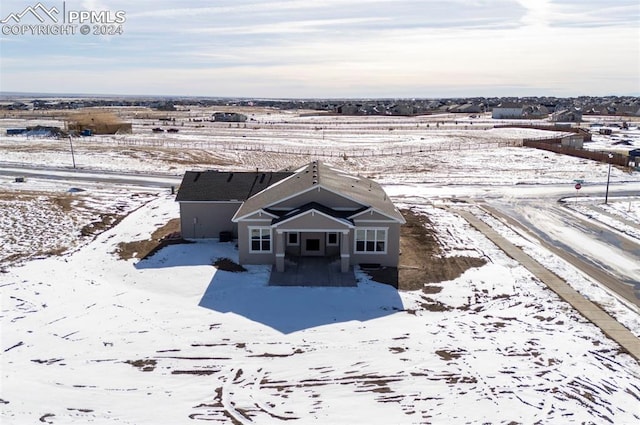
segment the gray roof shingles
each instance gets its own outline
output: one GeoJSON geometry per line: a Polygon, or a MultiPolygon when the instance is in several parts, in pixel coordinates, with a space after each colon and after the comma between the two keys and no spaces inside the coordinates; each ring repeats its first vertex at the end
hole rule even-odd
{"type": "Polygon", "coordinates": [[[268,187],[292,175],[292,172],[223,172],[212,170],[201,172],[187,171],[184,176],[175,201],[182,202],[233,201],[244,201],[268,187]]]}
{"type": "Polygon", "coordinates": [[[365,207],[370,207],[391,218],[403,223],[404,218],[391,201],[380,185],[373,180],[362,177],[357,177],[331,167],[319,161],[313,161],[293,174],[246,200],[235,215],[234,220],[238,219],[269,207],[284,199],[291,197],[315,187],[321,187],[337,194],[351,199],[365,207]]]}

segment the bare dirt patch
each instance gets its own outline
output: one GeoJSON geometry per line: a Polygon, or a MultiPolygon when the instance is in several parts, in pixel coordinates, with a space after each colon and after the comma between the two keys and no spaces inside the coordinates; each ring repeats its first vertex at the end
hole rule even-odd
{"type": "Polygon", "coordinates": [[[463,354],[459,351],[458,351],[436,350],[436,354],[442,358],[442,359],[447,361],[459,358],[463,354]]]}
{"type": "Polygon", "coordinates": [[[156,366],[157,362],[155,359],[141,359],[132,361],[131,360],[125,361],[125,363],[129,364],[139,369],[144,372],[149,372],[154,370],[156,366]]]}
{"type": "Polygon", "coordinates": [[[82,236],[94,236],[99,234],[113,227],[119,223],[125,216],[111,213],[106,213],[104,214],[100,214],[99,219],[92,222],[82,227],[80,232],[82,236]]]}
{"type": "Polygon", "coordinates": [[[133,258],[144,259],[149,258],[161,249],[169,245],[189,242],[181,238],[180,233],[180,221],[177,217],[170,220],[164,225],[155,230],[152,234],[150,239],[128,242],[120,242],[116,251],[121,259],[126,260],[133,258]]]}
{"type": "MultiPolygon", "coordinates": [[[[401,211],[407,223],[401,227],[401,236],[400,240],[401,254],[398,268],[384,268],[377,270],[367,270],[368,274],[376,281],[393,285],[402,290],[414,290],[423,289],[425,284],[442,282],[455,279],[470,268],[483,266],[486,262],[484,259],[464,256],[442,257],[442,247],[438,240],[431,222],[427,216],[417,213],[408,208],[401,211]]],[[[436,291],[435,286],[429,291],[436,291]]]]}

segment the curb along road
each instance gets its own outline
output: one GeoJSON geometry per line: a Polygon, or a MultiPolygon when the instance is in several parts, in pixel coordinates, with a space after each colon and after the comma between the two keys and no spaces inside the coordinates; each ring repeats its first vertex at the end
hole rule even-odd
{"type": "Polygon", "coordinates": [[[470,212],[453,208],[449,210],[459,215],[487,237],[508,255],[517,261],[587,319],[600,328],[608,337],[616,342],[628,352],[631,356],[640,362],[640,340],[626,328],[595,304],[588,300],[564,281],[525,253],[519,248],[500,235],[493,229],[470,212]]]}

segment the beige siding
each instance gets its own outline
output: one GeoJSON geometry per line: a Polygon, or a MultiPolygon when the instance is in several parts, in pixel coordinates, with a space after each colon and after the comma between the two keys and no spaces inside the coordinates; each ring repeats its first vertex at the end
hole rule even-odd
{"type": "Polygon", "coordinates": [[[306,230],[304,229],[326,231],[347,229],[348,227],[347,223],[342,223],[334,219],[317,212],[309,212],[282,223],[278,224],[277,228],[281,230],[306,230]]]}
{"type": "Polygon", "coordinates": [[[354,265],[362,263],[376,263],[384,266],[393,267],[397,267],[399,261],[400,239],[400,224],[396,223],[377,223],[374,225],[361,226],[357,228],[365,229],[368,227],[383,228],[387,228],[387,239],[386,254],[376,253],[355,253],[355,231],[352,231],[351,236],[351,241],[352,241],[350,249],[351,257],[351,264],[354,265]]]}
{"type": "Polygon", "coordinates": [[[372,224],[365,224],[372,221],[380,221],[389,222],[389,217],[383,215],[372,210],[363,212],[352,218],[355,224],[364,226],[369,225],[374,225],[372,224]]]}
{"type": "Polygon", "coordinates": [[[271,233],[271,253],[251,253],[251,244],[249,232],[249,227],[270,227],[270,222],[258,221],[243,221],[238,224],[238,238],[239,260],[240,264],[274,264],[275,260],[275,248],[276,232],[272,230],[271,233]]]}
{"type": "Polygon", "coordinates": [[[181,231],[182,236],[187,239],[212,238],[218,238],[221,231],[231,231],[237,237],[236,225],[230,221],[232,217],[241,205],[241,202],[221,202],[211,203],[180,202],[181,231]]]}
{"type": "Polygon", "coordinates": [[[277,209],[281,208],[288,209],[294,209],[311,202],[316,202],[331,208],[338,209],[351,209],[355,210],[362,207],[362,205],[327,190],[320,188],[320,190],[313,189],[290,199],[274,204],[271,208],[277,209]]]}
{"type": "Polygon", "coordinates": [[[298,234],[298,244],[296,245],[290,245],[287,243],[288,239],[288,234],[286,231],[284,235],[285,247],[285,253],[288,255],[297,256],[301,255],[301,249],[300,240],[301,236],[299,232],[293,232],[298,234]]]}

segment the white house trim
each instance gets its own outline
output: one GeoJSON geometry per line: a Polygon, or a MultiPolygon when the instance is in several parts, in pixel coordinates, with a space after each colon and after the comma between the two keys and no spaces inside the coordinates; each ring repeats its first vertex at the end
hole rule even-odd
{"type": "Polygon", "coordinates": [[[249,252],[253,254],[268,254],[273,253],[274,242],[273,233],[271,227],[267,226],[247,226],[248,234],[249,252]],[[261,246],[263,241],[262,236],[262,230],[268,230],[269,234],[269,250],[262,250],[262,245],[259,250],[254,250],[253,247],[252,231],[255,230],[261,230],[260,236],[258,240],[261,246]]]}
{"type": "Polygon", "coordinates": [[[274,205],[282,203],[299,196],[305,194],[314,190],[320,191],[322,189],[335,195],[348,200],[357,204],[357,205],[364,206],[361,201],[359,201],[343,194],[332,190],[327,188],[320,183],[291,195],[280,199],[268,205],[263,208],[270,208],[274,205]]]}
{"type": "MultiPolygon", "coordinates": [[[[309,210],[299,214],[295,214],[288,218],[284,220],[272,225],[273,228],[277,228],[279,226],[290,221],[297,219],[310,214],[318,214],[349,228],[354,228],[355,226],[343,219],[340,219],[324,213],[313,208],[309,210]]],[[[325,231],[327,230],[322,230],[325,231]]]]}
{"type": "Polygon", "coordinates": [[[238,222],[244,220],[250,221],[255,220],[262,220],[260,219],[253,219],[247,218],[252,216],[253,215],[258,214],[262,215],[263,214],[268,216],[272,218],[278,218],[278,216],[270,213],[261,208],[255,211],[253,211],[241,217],[235,217],[235,216],[230,220],[233,222],[238,222]]]}
{"type": "Polygon", "coordinates": [[[223,201],[180,201],[180,203],[201,204],[241,204],[245,201],[239,200],[225,200],[223,201]]]}
{"type": "MultiPolygon", "coordinates": [[[[364,214],[368,213],[371,215],[374,213],[376,213],[389,218],[389,220],[403,224],[404,224],[404,220],[401,221],[382,212],[374,208],[368,208],[365,210],[357,213],[348,217],[348,218],[353,219],[364,214]]],[[[387,221],[379,220],[374,220],[358,219],[358,221],[362,221],[381,222],[385,222],[387,221]]]]}
{"type": "Polygon", "coordinates": [[[386,255],[388,250],[388,245],[389,227],[359,227],[354,231],[353,244],[353,250],[354,254],[361,255],[386,255]],[[365,237],[366,235],[366,231],[376,231],[376,236],[373,241],[374,243],[374,251],[366,251],[366,243],[370,241],[365,239],[365,250],[360,252],[357,248],[357,244],[358,240],[357,235],[358,230],[365,231],[365,237]],[[378,241],[377,236],[377,231],[384,231],[384,251],[375,251],[375,245],[378,241]]]}

